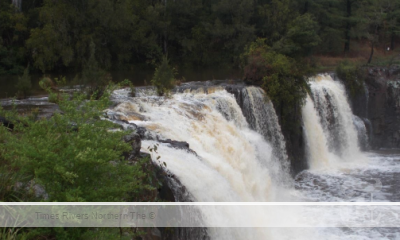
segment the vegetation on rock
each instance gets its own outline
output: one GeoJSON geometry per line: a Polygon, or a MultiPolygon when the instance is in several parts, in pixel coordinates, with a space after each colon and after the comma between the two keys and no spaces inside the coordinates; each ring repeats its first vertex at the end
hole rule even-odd
{"type": "Polygon", "coordinates": [[[366,71],[365,69],[358,65],[350,62],[348,61],[344,61],[340,63],[339,63],[335,70],[337,75],[344,83],[352,98],[353,97],[355,96],[359,93],[364,93],[364,82],[366,71]]]}
{"type": "Polygon", "coordinates": [[[158,95],[162,96],[168,94],[170,91],[175,85],[175,80],[176,70],[169,65],[169,61],[167,57],[163,57],[163,59],[159,66],[155,69],[154,75],[151,81],[152,85],[156,87],[158,95]]]}

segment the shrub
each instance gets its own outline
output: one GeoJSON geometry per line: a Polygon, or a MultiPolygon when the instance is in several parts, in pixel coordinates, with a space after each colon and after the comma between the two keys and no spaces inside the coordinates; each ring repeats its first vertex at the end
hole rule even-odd
{"type": "Polygon", "coordinates": [[[363,85],[365,76],[365,71],[359,66],[346,60],[341,62],[340,62],[337,66],[335,71],[338,77],[343,81],[351,96],[353,97],[360,93],[364,93],[364,87],[363,85]]]}
{"type": "Polygon", "coordinates": [[[151,81],[152,85],[156,87],[157,91],[157,93],[161,96],[169,93],[171,89],[173,89],[175,82],[176,71],[175,69],[170,67],[169,64],[169,60],[164,56],[162,61],[160,65],[156,68],[153,78],[151,81]]]}
{"type": "Polygon", "coordinates": [[[23,98],[24,98],[30,95],[32,88],[31,78],[29,74],[29,67],[27,67],[24,71],[24,72],[21,78],[20,76],[19,78],[16,85],[17,92],[17,96],[23,98]]]}
{"type": "MultiPolygon", "coordinates": [[[[23,183],[32,180],[43,187],[48,195],[48,201],[74,202],[85,201],[132,201],[139,198],[142,192],[152,188],[147,183],[147,176],[142,165],[150,159],[143,159],[134,165],[129,165],[123,161],[123,153],[131,150],[130,146],[121,139],[127,132],[117,131],[109,131],[110,128],[115,127],[111,122],[101,120],[102,110],[109,106],[109,100],[110,88],[99,100],[87,100],[85,95],[77,93],[70,99],[63,98],[58,104],[62,113],[55,113],[53,117],[47,120],[34,121],[27,117],[19,116],[13,116],[21,122],[15,122],[14,132],[8,132],[5,127],[0,127],[0,156],[10,167],[27,178],[23,183]]],[[[0,111],[0,115],[7,114],[0,111]]]]}
{"type": "Polygon", "coordinates": [[[282,128],[299,132],[300,119],[296,116],[300,116],[300,111],[308,90],[307,76],[313,74],[313,70],[305,59],[295,59],[278,52],[266,44],[266,39],[258,39],[249,45],[241,57],[245,80],[252,84],[261,86],[265,91],[269,98],[273,103],[279,117],[282,128]]]}
{"type": "Polygon", "coordinates": [[[130,89],[131,93],[131,97],[135,97],[135,93],[136,91],[134,86],[130,80],[128,79],[124,79],[123,81],[119,83],[119,86],[124,87],[128,87],[130,89]]]}
{"type": "Polygon", "coordinates": [[[258,40],[249,45],[242,57],[242,64],[244,71],[244,77],[250,83],[262,86],[271,100],[276,104],[284,103],[292,106],[295,102],[301,102],[305,97],[307,87],[306,76],[312,72],[309,66],[300,60],[296,60],[285,55],[275,51],[265,43],[265,39],[258,39],[258,40]]]}

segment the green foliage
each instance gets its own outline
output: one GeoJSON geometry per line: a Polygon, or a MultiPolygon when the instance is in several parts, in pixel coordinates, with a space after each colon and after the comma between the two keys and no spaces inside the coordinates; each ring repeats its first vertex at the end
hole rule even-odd
{"type": "Polygon", "coordinates": [[[26,234],[22,232],[20,228],[4,228],[0,229],[0,240],[25,240],[27,239],[26,234]]]}
{"type": "Polygon", "coordinates": [[[98,120],[102,115],[102,110],[109,105],[108,97],[110,93],[109,88],[100,100],[85,100],[86,96],[77,93],[70,99],[65,99],[58,103],[63,114],[57,113],[48,120],[33,121],[25,117],[11,116],[17,124],[13,133],[8,131],[4,127],[0,127],[0,136],[7,141],[0,141],[0,156],[22,175],[36,184],[43,186],[48,196],[48,201],[132,201],[140,196],[142,192],[152,188],[143,182],[146,175],[141,166],[149,159],[144,159],[134,165],[129,165],[123,161],[122,153],[130,150],[129,144],[123,142],[122,137],[127,133],[120,131],[108,131],[114,126],[110,122],[98,120]]]}
{"type": "Polygon", "coordinates": [[[363,86],[365,75],[365,70],[359,66],[355,64],[348,61],[344,61],[340,63],[339,63],[335,70],[338,77],[343,81],[346,86],[347,90],[349,90],[351,96],[355,96],[360,93],[364,93],[364,86],[363,86]]]}
{"type": "Polygon", "coordinates": [[[125,79],[117,85],[120,85],[118,86],[124,87],[128,87],[130,89],[131,93],[131,97],[135,97],[135,93],[136,91],[134,86],[130,80],[129,79],[125,79]]]}
{"type": "Polygon", "coordinates": [[[164,55],[168,55],[172,63],[192,68],[199,67],[238,67],[240,54],[244,51],[245,47],[257,38],[267,38],[266,43],[277,52],[297,59],[312,54],[338,54],[352,49],[350,44],[353,40],[367,40],[372,46],[385,45],[393,49],[400,32],[400,0],[263,0],[259,1],[247,0],[217,0],[213,1],[191,0],[167,1],[125,0],[114,1],[109,0],[65,1],[43,0],[23,2],[22,11],[18,11],[7,1],[0,1],[0,74],[20,74],[29,62],[36,71],[47,72],[55,70],[70,70],[84,72],[80,78],[96,82],[105,79],[103,70],[131,69],[132,65],[155,64],[164,55]]]}
{"type": "Polygon", "coordinates": [[[261,37],[267,37],[268,41],[267,43],[271,45],[275,42],[280,40],[285,34],[287,29],[288,24],[298,15],[296,8],[296,2],[292,0],[272,0],[270,1],[265,1],[266,3],[262,3],[258,4],[257,9],[257,30],[259,31],[258,36],[261,37]]]}
{"type": "Polygon", "coordinates": [[[279,52],[289,56],[298,57],[306,56],[311,54],[312,50],[319,44],[321,40],[318,34],[318,23],[314,19],[312,15],[307,13],[296,18],[289,25],[288,30],[285,36],[279,41],[274,45],[274,49],[279,52]]]}
{"type": "Polygon", "coordinates": [[[48,99],[49,102],[53,103],[57,103],[62,100],[66,97],[66,94],[59,92],[56,86],[61,84],[65,84],[66,82],[66,78],[64,77],[59,78],[55,78],[54,81],[52,80],[48,77],[43,77],[39,82],[39,86],[49,94],[48,99]]]}
{"type": "Polygon", "coordinates": [[[16,75],[22,73],[24,69],[23,65],[27,66],[26,57],[26,50],[24,47],[24,41],[26,40],[28,31],[27,26],[28,20],[24,14],[15,11],[14,7],[10,3],[10,1],[0,1],[0,75],[7,74],[11,74],[16,75]]]}
{"type": "Polygon", "coordinates": [[[169,66],[169,61],[166,56],[164,56],[161,63],[160,64],[156,69],[153,77],[151,81],[152,85],[156,87],[157,91],[157,93],[161,96],[169,93],[170,90],[174,87],[175,83],[176,70],[173,68],[169,66]]]}
{"type": "Polygon", "coordinates": [[[21,77],[20,76],[16,85],[16,89],[18,90],[17,96],[22,97],[26,97],[30,95],[32,88],[31,78],[29,74],[29,67],[28,67],[24,70],[24,74],[21,77]]]}
{"type": "Polygon", "coordinates": [[[137,231],[131,228],[85,228],[80,228],[4,228],[0,229],[0,240],[19,240],[42,239],[52,239],[67,240],[71,239],[82,240],[125,240],[134,239],[143,235],[143,232],[137,231]]]}
{"type": "Polygon", "coordinates": [[[296,116],[295,112],[299,110],[304,101],[308,88],[306,77],[313,74],[313,70],[306,61],[295,59],[277,52],[267,45],[265,39],[258,39],[250,45],[242,56],[242,64],[245,75],[245,79],[251,83],[256,83],[261,85],[273,103],[280,117],[282,125],[290,129],[294,129],[298,119],[292,119],[292,116],[296,116]]]}

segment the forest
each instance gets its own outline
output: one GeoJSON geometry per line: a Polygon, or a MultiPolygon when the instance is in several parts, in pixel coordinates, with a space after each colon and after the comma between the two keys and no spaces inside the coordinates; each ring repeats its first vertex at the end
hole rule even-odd
{"type": "Polygon", "coordinates": [[[0,0],[0,75],[21,75],[26,67],[39,74],[61,71],[81,72],[88,67],[91,57],[102,70],[128,70],[135,66],[149,66],[153,68],[167,55],[172,65],[184,68],[202,68],[212,66],[238,68],[242,66],[241,56],[249,45],[258,38],[264,39],[265,43],[274,51],[294,59],[305,59],[314,65],[321,61],[315,60],[314,56],[347,57],[360,52],[367,53],[367,59],[364,64],[370,63],[375,49],[386,51],[394,51],[400,32],[400,0],[218,0],[161,0],[39,0],[25,1],[19,0],[0,0]]]}

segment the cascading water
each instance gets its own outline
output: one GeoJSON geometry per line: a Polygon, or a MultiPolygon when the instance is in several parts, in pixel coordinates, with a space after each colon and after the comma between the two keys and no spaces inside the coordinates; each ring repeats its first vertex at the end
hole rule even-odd
{"type": "MultiPolygon", "coordinates": [[[[150,91],[143,91],[134,98],[130,98],[125,90],[118,90],[114,99],[118,104],[110,111],[114,120],[127,120],[148,130],[142,139],[142,150],[150,153],[154,162],[166,168],[184,187],[188,194],[179,199],[184,201],[217,202],[313,201],[334,201],[371,199],[369,183],[360,176],[358,169],[344,163],[351,162],[354,155],[344,155],[344,153],[360,153],[357,144],[357,134],[352,114],[339,83],[332,80],[325,76],[321,76],[319,81],[311,83],[315,104],[309,95],[302,110],[304,132],[311,169],[324,171],[304,171],[296,177],[295,186],[297,190],[281,184],[282,176],[288,176],[285,158],[278,159],[274,150],[284,145],[284,140],[270,135],[281,134],[278,122],[272,105],[263,107],[266,103],[264,92],[252,87],[233,87],[227,92],[227,87],[211,87],[207,85],[200,87],[187,88],[166,99],[149,95],[150,91]],[[353,141],[355,146],[346,142],[340,150],[330,149],[329,142],[335,138],[353,141]],[[190,149],[177,148],[164,139],[172,139],[189,143],[190,149]],[[158,145],[156,153],[147,149],[158,145]],[[339,138],[335,134],[334,129],[340,129],[339,138]],[[343,192],[343,182],[346,187],[343,192]],[[281,140],[280,144],[274,143],[281,140]]],[[[207,232],[199,231],[190,235],[189,239],[204,239],[205,235],[212,239],[353,239],[353,235],[339,228],[316,229],[308,228],[211,228],[207,232]]],[[[318,216],[325,215],[322,211],[302,209],[305,212],[244,211],[242,206],[231,206],[227,209],[215,207],[198,209],[201,213],[202,226],[218,226],[222,223],[238,226],[257,226],[257,223],[276,223],[278,214],[285,222],[302,223],[302,213],[318,216]]],[[[378,230],[366,234],[369,239],[385,234],[378,230]]],[[[330,227],[335,218],[328,214],[324,220],[330,227]]],[[[370,174],[381,174],[377,170],[373,169],[370,174]]],[[[373,194],[384,200],[386,195],[373,194]]],[[[380,160],[377,167],[382,168],[380,160]]],[[[393,167],[384,165],[384,169],[393,167]]]]}
{"type": "Polygon", "coordinates": [[[267,141],[273,145],[273,152],[275,157],[282,162],[285,172],[288,172],[289,166],[288,158],[286,150],[286,145],[274,107],[272,103],[268,98],[265,93],[261,88],[250,86],[242,89],[242,107],[243,113],[247,120],[251,128],[264,136],[267,141]]]}
{"type": "Polygon", "coordinates": [[[309,161],[310,169],[316,169],[325,168],[329,166],[330,154],[328,148],[327,140],[320,122],[320,118],[319,118],[313,103],[312,99],[307,95],[305,104],[302,109],[303,123],[304,131],[307,147],[306,149],[309,161]]]}
{"type": "Polygon", "coordinates": [[[369,138],[367,133],[367,129],[365,124],[363,120],[357,116],[355,114],[353,118],[354,125],[356,128],[358,136],[359,141],[359,145],[363,151],[369,149],[369,138]]]}
{"type": "Polygon", "coordinates": [[[328,141],[330,151],[334,152],[342,158],[350,159],[359,158],[360,156],[360,148],[358,144],[358,138],[356,130],[353,123],[353,114],[347,99],[344,87],[340,82],[333,80],[331,76],[327,75],[319,75],[310,81],[310,86],[314,101],[315,106],[319,113],[324,131],[328,141]]]}
{"type": "Polygon", "coordinates": [[[22,4],[22,0],[12,0],[12,4],[20,11],[21,11],[22,4]]]}
{"type": "MultiPolygon", "coordinates": [[[[167,145],[158,147],[162,160],[172,159],[166,163],[169,169],[190,189],[190,182],[197,182],[198,174],[218,174],[212,178],[204,176],[199,179],[214,181],[223,177],[221,184],[225,185],[229,191],[221,197],[221,186],[217,184],[211,184],[217,189],[209,188],[210,194],[203,195],[204,188],[201,188],[201,194],[196,195],[196,190],[190,191],[198,201],[265,201],[274,200],[269,190],[272,186],[271,181],[277,182],[281,179],[274,179],[270,176],[278,176],[282,175],[280,163],[272,158],[272,148],[259,134],[249,129],[247,122],[233,96],[223,90],[212,94],[194,93],[175,94],[169,99],[154,97],[147,97],[135,98],[131,101],[122,103],[114,109],[123,113],[136,112],[146,117],[147,121],[130,119],[136,124],[145,128],[166,139],[171,139],[188,142],[191,149],[196,152],[197,156],[184,151],[171,148],[167,145]],[[190,173],[193,165],[199,165],[196,169],[196,174],[190,173]],[[228,199],[231,194],[237,194],[238,198],[228,199]],[[190,174],[186,177],[185,172],[190,174]],[[204,168],[204,172],[199,170],[204,168]]],[[[155,144],[155,141],[143,141],[143,146],[155,144]]]]}
{"type": "MultiPolygon", "coordinates": [[[[177,93],[168,98],[150,96],[131,98],[126,99],[113,109],[113,114],[119,111],[119,116],[126,117],[135,111],[136,116],[128,120],[139,126],[144,127],[160,138],[171,139],[188,142],[190,147],[195,153],[181,149],[177,149],[166,143],[161,143],[156,139],[142,141],[142,149],[145,150],[159,144],[157,153],[152,152],[153,161],[161,163],[183,183],[195,201],[204,202],[239,202],[248,201],[257,202],[274,201],[286,194],[284,189],[278,186],[282,180],[282,176],[289,176],[288,172],[283,172],[282,162],[273,157],[272,148],[262,135],[250,129],[241,109],[237,103],[234,96],[224,90],[216,89],[214,93],[206,94],[202,91],[185,93],[177,93]],[[145,117],[141,119],[136,118],[137,113],[145,117]]],[[[266,239],[269,235],[266,229],[254,232],[250,229],[229,229],[210,229],[209,234],[214,239],[266,239]]],[[[253,221],[260,218],[252,213],[241,213],[239,206],[237,212],[211,213],[220,217],[207,218],[207,221],[237,221],[238,216],[241,216],[241,221],[253,221]]]]}

